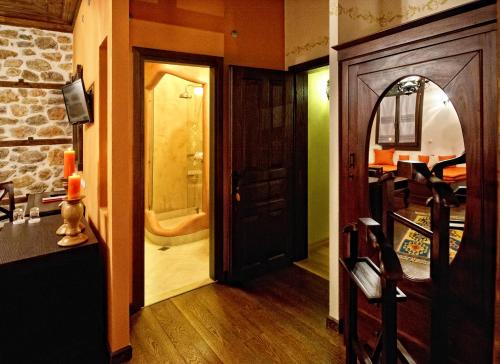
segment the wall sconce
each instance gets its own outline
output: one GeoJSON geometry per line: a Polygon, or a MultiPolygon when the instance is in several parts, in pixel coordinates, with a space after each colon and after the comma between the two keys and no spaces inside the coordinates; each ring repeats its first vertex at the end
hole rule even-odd
{"type": "Polygon", "coordinates": [[[327,98],[330,99],[330,80],[327,80],[326,91],[327,98]]]}

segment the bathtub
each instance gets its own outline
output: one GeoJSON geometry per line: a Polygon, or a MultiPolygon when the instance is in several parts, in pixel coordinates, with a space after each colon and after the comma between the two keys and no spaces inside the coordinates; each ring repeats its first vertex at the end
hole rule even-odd
{"type": "Polygon", "coordinates": [[[189,243],[208,238],[209,234],[208,224],[208,215],[204,212],[199,212],[195,209],[188,209],[158,214],[151,210],[145,210],[145,236],[151,243],[162,246],[174,246],[189,243]]]}

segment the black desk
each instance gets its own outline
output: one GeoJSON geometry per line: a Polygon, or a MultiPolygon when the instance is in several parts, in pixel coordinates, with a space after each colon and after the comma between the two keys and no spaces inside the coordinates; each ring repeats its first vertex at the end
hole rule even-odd
{"type": "Polygon", "coordinates": [[[79,246],[68,248],[60,248],[56,242],[61,238],[55,235],[55,231],[62,222],[61,216],[42,217],[40,224],[5,224],[0,234],[0,363],[104,363],[106,360],[104,268],[99,243],[89,227],[84,230],[89,237],[89,241],[79,246]]]}

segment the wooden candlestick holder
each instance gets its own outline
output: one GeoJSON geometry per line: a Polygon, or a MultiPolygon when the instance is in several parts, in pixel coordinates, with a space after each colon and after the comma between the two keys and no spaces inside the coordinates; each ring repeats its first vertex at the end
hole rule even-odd
{"type": "Polygon", "coordinates": [[[84,226],[81,221],[83,217],[84,209],[83,205],[81,201],[85,196],[82,196],[78,198],[65,200],[61,205],[61,214],[65,222],[57,231],[58,234],[64,227],[64,233],[66,236],[61,239],[58,243],[59,246],[66,247],[78,245],[87,242],[88,238],[82,231],[84,226]]]}

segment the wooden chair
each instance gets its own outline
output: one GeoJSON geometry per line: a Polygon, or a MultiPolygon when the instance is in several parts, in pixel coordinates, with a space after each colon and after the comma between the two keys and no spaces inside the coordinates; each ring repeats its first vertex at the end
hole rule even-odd
{"type": "Polygon", "coordinates": [[[10,182],[6,182],[0,183],[0,203],[4,199],[7,194],[8,198],[8,208],[3,207],[0,204],[0,211],[6,215],[0,216],[0,221],[8,218],[11,223],[13,220],[13,212],[15,208],[14,191],[13,182],[9,181],[10,182]]]}
{"type": "Polygon", "coordinates": [[[404,293],[397,287],[397,283],[403,276],[400,262],[391,244],[387,242],[381,229],[381,225],[371,218],[360,218],[357,223],[348,225],[343,231],[349,235],[349,257],[339,260],[349,276],[348,285],[347,352],[346,363],[351,364],[361,363],[368,364],[381,362],[385,364],[396,364],[398,359],[405,363],[415,363],[411,357],[397,338],[397,303],[407,299],[404,293]],[[358,289],[362,292],[369,303],[381,305],[382,328],[373,353],[369,354],[362,345],[357,333],[358,289]],[[380,252],[381,267],[379,268],[369,257],[358,257],[359,235],[357,230],[361,227],[365,229],[368,239],[380,252]]]}
{"type": "Polygon", "coordinates": [[[382,186],[380,224],[371,218],[360,218],[358,222],[347,226],[343,231],[349,235],[349,257],[339,260],[349,275],[348,285],[347,352],[347,363],[374,363],[380,361],[385,364],[395,364],[399,360],[405,363],[415,362],[397,339],[397,303],[406,300],[406,296],[397,287],[397,282],[403,278],[402,268],[394,248],[394,224],[397,222],[423,235],[431,240],[431,259],[430,266],[432,290],[431,325],[431,363],[444,363],[447,359],[448,335],[449,277],[449,230],[459,228],[459,222],[450,220],[450,207],[459,205],[459,200],[450,186],[425,166],[420,164],[416,166],[415,179],[425,183],[431,192],[431,196],[427,201],[430,211],[431,229],[419,225],[394,211],[394,176],[388,172],[379,179],[382,186]],[[363,292],[369,303],[381,304],[382,314],[382,329],[371,357],[362,346],[357,333],[357,289],[363,292]],[[358,257],[359,240],[358,231],[360,227],[366,228],[368,240],[380,251],[381,268],[377,267],[368,257],[358,257]]]}
{"type": "Polygon", "coordinates": [[[460,202],[448,183],[438,177],[423,164],[417,164],[415,180],[425,181],[432,194],[427,201],[427,205],[430,209],[430,229],[419,225],[403,216],[393,211],[392,207],[393,191],[394,185],[389,178],[386,180],[383,197],[384,212],[383,229],[386,235],[387,241],[393,245],[394,237],[394,223],[397,222],[417,232],[431,240],[430,274],[432,289],[431,326],[431,363],[443,363],[447,361],[448,335],[448,317],[449,295],[449,247],[450,229],[463,229],[463,221],[450,220],[450,208],[459,206],[460,202]]]}

